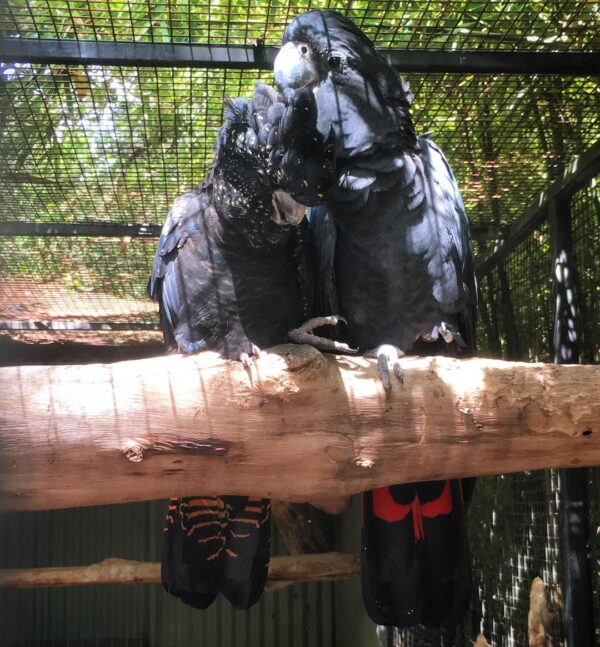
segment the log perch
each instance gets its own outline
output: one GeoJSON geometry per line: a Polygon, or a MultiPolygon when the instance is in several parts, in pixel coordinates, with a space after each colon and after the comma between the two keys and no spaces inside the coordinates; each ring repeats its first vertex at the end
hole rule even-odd
{"type": "MultiPolygon", "coordinates": [[[[83,566],[0,570],[0,588],[33,588],[78,586],[112,584],[153,584],[161,582],[160,570],[161,566],[159,562],[144,562],[114,558],[108,558],[99,563],[83,566]]],[[[272,557],[270,565],[266,590],[276,590],[300,582],[347,579],[360,574],[360,559],[358,555],[347,553],[330,552],[317,554],[277,557],[272,557]]]]}
{"type": "Polygon", "coordinates": [[[33,510],[145,500],[197,494],[250,494],[298,502],[315,501],[332,510],[351,494],[394,483],[504,473],[543,468],[600,465],[600,366],[515,363],[484,359],[404,358],[404,383],[395,382],[389,396],[383,390],[374,361],[362,357],[326,356],[307,346],[283,345],[263,354],[253,367],[251,379],[240,363],[223,361],[212,352],[187,357],[175,355],[103,365],[8,367],[0,371],[0,510],[33,510]]]}

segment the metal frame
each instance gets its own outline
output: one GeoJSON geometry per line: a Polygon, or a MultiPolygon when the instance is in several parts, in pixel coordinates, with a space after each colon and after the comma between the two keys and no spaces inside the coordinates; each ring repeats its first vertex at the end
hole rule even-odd
{"type": "MultiPolygon", "coordinates": [[[[588,555],[589,525],[588,517],[587,472],[586,468],[559,469],[560,513],[564,579],[563,596],[563,619],[566,647],[591,647],[594,643],[593,604],[588,555]]],[[[576,268],[573,258],[572,225],[570,202],[571,195],[553,198],[548,208],[552,254],[554,260],[553,283],[553,313],[554,325],[553,340],[554,362],[558,364],[577,363],[579,356],[578,303],[579,293],[576,268]]]]}
{"type": "Polygon", "coordinates": [[[33,236],[56,237],[108,237],[159,238],[162,229],[160,225],[152,224],[106,223],[69,223],[65,222],[49,223],[10,221],[0,222],[0,236],[33,236]]]}
{"type": "MultiPolygon", "coordinates": [[[[12,237],[17,236],[66,237],[107,237],[120,238],[124,237],[137,238],[159,238],[162,229],[161,225],[151,224],[119,223],[110,222],[106,223],[96,222],[78,223],[54,222],[6,221],[0,223],[0,236],[12,237]]],[[[509,226],[472,224],[470,228],[471,237],[475,240],[480,241],[492,240],[497,241],[502,239],[506,234],[509,226]]]]}
{"type": "MultiPolygon", "coordinates": [[[[6,62],[81,65],[104,65],[150,67],[189,67],[235,69],[271,69],[279,48],[258,44],[253,46],[239,45],[230,46],[220,45],[78,40],[0,38],[0,60],[6,62]]],[[[395,67],[405,72],[503,73],[512,74],[562,74],[572,76],[600,75],[600,58],[596,53],[574,52],[474,51],[416,50],[378,48],[379,54],[395,67]]]]}
{"type": "Polygon", "coordinates": [[[569,196],[585,185],[591,178],[600,173],[600,139],[583,154],[577,158],[566,168],[563,178],[552,184],[547,191],[542,192],[534,205],[509,227],[505,238],[502,242],[483,253],[474,261],[477,274],[484,274],[505,259],[508,254],[513,250],[547,219],[550,206],[555,200],[569,196]]]}
{"type": "Polygon", "coordinates": [[[0,320],[0,330],[23,331],[48,331],[50,332],[59,331],[63,332],[68,331],[79,332],[83,331],[87,332],[92,331],[123,331],[140,330],[157,331],[161,330],[160,324],[152,322],[94,322],[78,320],[51,321],[49,320],[42,321],[34,320],[0,320]]]}

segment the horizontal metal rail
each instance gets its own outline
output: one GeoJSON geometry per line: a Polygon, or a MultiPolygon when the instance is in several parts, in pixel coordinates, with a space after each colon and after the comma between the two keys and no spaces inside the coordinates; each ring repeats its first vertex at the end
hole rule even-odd
{"type": "Polygon", "coordinates": [[[65,222],[45,223],[25,221],[6,221],[0,223],[0,236],[28,236],[73,237],[107,237],[158,238],[161,232],[161,226],[154,224],[108,223],[91,222],[87,223],[69,223],[65,222]]]}
{"type": "MultiPolygon", "coordinates": [[[[68,223],[64,222],[44,223],[25,221],[6,221],[0,223],[0,236],[12,237],[17,236],[68,237],[72,237],[159,238],[162,226],[154,224],[110,223],[91,222],[87,223],[68,223]]],[[[501,240],[509,228],[505,225],[487,225],[471,224],[470,230],[472,238],[479,241],[488,240],[501,240]]]]}
{"type": "MultiPolygon", "coordinates": [[[[185,67],[251,69],[271,69],[278,50],[276,47],[259,45],[221,45],[80,40],[0,38],[0,61],[24,63],[57,63],[73,65],[107,65],[149,67],[185,67]]],[[[600,75],[600,58],[597,53],[583,52],[483,51],[412,50],[383,48],[378,48],[378,52],[393,66],[404,72],[504,73],[509,74],[560,74],[575,76],[600,75]]]]}
{"type": "Polygon", "coordinates": [[[546,220],[550,203],[559,198],[566,198],[570,196],[586,184],[594,177],[600,173],[600,139],[593,146],[580,156],[574,159],[567,167],[562,178],[553,183],[548,189],[540,194],[534,204],[518,219],[510,225],[503,240],[475,258],[475,269],[478,274],[486,273],[499,263],[546,220]]]}
{"type": "Polygon", "coordinates": [[[94,322],[78,320],[48,320],[44,321],[38,320],[0,320],[0,330],[23,331],[77,331],[118,331],[139,330],[157,331],[161,328],[158,323],[150,322],[94,322]]]}

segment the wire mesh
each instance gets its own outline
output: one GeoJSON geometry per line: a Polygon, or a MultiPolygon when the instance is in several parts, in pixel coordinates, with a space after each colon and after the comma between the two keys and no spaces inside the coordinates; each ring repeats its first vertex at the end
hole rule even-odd
{"type": "Polygon", "coordinates": [[[479,338],[480,354],[514,360],[549,361],[552,355],[552,309],[551,304],[552,282],[552,261],[548,225],[544,224],[510,254],[504,263],[480,278],[480,297],[479,338]]]}
{"type": "MultiPolygon", "coordinates": [[[[474,589],[470,614],[462,625],[451,629],[434,630],[422,628],[394,633],[395,647],[461,647],[482,633],[493,647],[518,647],[528,644],[527,632],[530,588],[534,577],[541,577],[548,588],[550,605],[557,608],[551,630],[555,647],[562,645],[562,629],[560,613],[560,542],[558,520],[557,477],[555,471],[539,471],[479,479],[469,515],[474,589]]],[[[505,262],[480,279],[479,355],[534,361],[548,361],[551,353],[552,311],[551,305],[552,265],[548,227],[546,223],[509,254],[505,262]]]]}
{"type": "Polygon", "coordinates": [[[198,183],[211,159],[216,133],[222,121],[224,97],[250,95],[257,74],[223,70],[121,68],[103,67],[25,65],[3,68],[1,97],[4,120],[0,177],[4,180],[0,189],[1,220],[26,219],[40,221],[78,222],[89,220],[112,222],[163,223],[170,201],[198,183]]]}
{"type": "MultiPolygon", "coordinates": [[[[185,69],[0,64],[0,221],[162,223],[172,199],[200,181],[212,157],[212,145],[221,122],[223,97],[249,95],[256,79],[270,80],[271,72],[185,69]]],[[[477,49],[531,51],[596,51],[600,49],[600,5],[592,2],[557,0],[548,3],[466,0],[458,4],[440,0],[302,1],[273,0],[245,3],[233,1],[124,2],[113,0],[6,0],[0,4],[0,37],[78,40],[277,45],[290,18],[307,9],[328,6],[347,14],[381,47],[424,49],[477,49]]],[[[561,170],[566,162],[600,139],[600,95],[597,78],[411,74],[408,78],[415,96],[414,115],[418,131],[429,131],[446,152],[461,186],[472,221],[480,225],[512,223],[561,170]]],[[[549,587],[551,602],[560,607],[556,473],[548,471],[480,479],[470,515],[475,589],[471,614],[464,625],[453,630],[395,632],[394,643],[400,647],[465,645],[481,630],[495,647],[527,645],[528,590],[534,577],[540,575],[549,587]]],[[[124,238],[51,239],[22,237],[0,239],[0,273],[7,278],[0,288],[0,320],[113,322],[134,325],[156,322],[155,306],[145,299],[144,292],[156,241],[124,238]]],[[[503,264],[481,278],[480,354],[543,361],[551,359],[551,260],[548,227],[542,226],[508,256],[503,264]]],[[[579,273],[582,317],[582,358],[590,363],[600,360],[600,191],[597,179],[574,197],[572,205],[575,260],[579,273]]],[[[598,470],[590,470],[590,553],[596,618],[600,618],[600,478],[598,470]]],[[[562,645],[559,613],[552,628],[555,647],[562,645]]]]}
{"type": "MultiPolygon", "coordinates": [[[[552,610],[552,644],[556,647],[563,645],[561,607],[561,558],[559,527],[558,479],[556,471],[551,470],[479,479],[469,516],[473,566],[474,593],[470,616],[462,626],[446,630],[419,629],[394,633],[395,647],[449,647],[466,645],[481,631],[493,647],[515,647],[528,644],[527,633],[530,589],[534,577],[541,577],[547,586],[548,602],[552,610]]],[[[517,360],[552,361],[552,259],[548,224],[544,223],[510,253],[504,262],[480,279],[479,354],[517,360]]],[[[584,340],[586,353],[597,353],[598,299],[598,264],[596,259],[600,249],[598,187],[595,181],[573,198],[574,242],[577,267],[582,275],[581,290],[584,303],[590,303],[583,320],[593,329],[584,340]]],[[[600,612],[599,593],[600,539],[594,534],[600,525],[600,492],[598,470],[590,470],[591,549],[596,611],[600,612]]],[[[559,160],[548,157],[545,161],[549,174],[557,174],[554,164],[559,160]]]]}
{"type": "Polygon", "coordinates": [[[527,633],[530,588],[534,577],[541,577],[547,587],[549,603],[555,613],[551,630],[554,647],[562,646],[562,630],[559,609],[561,600],[560,583],[560,543],[558,520],[557,473],[553,471],[538,471],[479,479],[469,514],[469,527],[473,573],[473,595],[471,609],[463,625],[450,629],[432,629],[420,628],[394,632],[394,647],[465,647],[481,632],[493,647],[520,647],[529,644],[527,633]]]}
{"type": "Polygon", "coordinates": [[[82,340],[82,335],[87,343],[124,343],[156,341],[159,334],[150,332],[158,327],[156,305],[146,297],[145,288],[155,249],[155,240],[138,239],[134,242],[126,238],[52,238],[24,237],[0,237],[0,273],[4,279],[0,285],[0,326],[13,328],[12,336],[22,340],[82,340]],[[137,329],[145,330],[132,335],[125,331],[137,329]],[[114,327],[126,332],[114,332],[114,327]]]}
{"type": "MultiPolygon", "coordinates": [[[[250,96],[255,79],[270,80],[271,72],[184,69],[24,65],[2,68],[0,100],[4,117],[0,170],[0,219],[70,222],[95,221],[162,223],[171,200],[200,180],[211,160],[214,139],[222,120],[224,96],[250,96]]],[[[434,75],[409,75],[415,97],[414,115],[418,130],[431,132],[450,158],[463,190],[464,198],[474,223],[509,222],[522,212],[537,191],[546,187],[550,171],[600,138],[600,125],[597,119],[600,101],[595,79],[563,79],[556,77],[434,75]],[[552,144],[553,113],[560,113],[564,134],[563,150],[557,151],[552,144]]]]}
{"type": "MultiPolygon", "coordinates": [[[[596,177],[590,184],[573,196],[571,207],[574,261],[577,272],[579,291],[578,305],[580,312],[581,331],[582,335],[580,347],[581,361],[585,363],[598,363],[600,359],[600,266],[598,259],[600,252],[600,177],[596,177]]],[[[588,469],[589,556],[589,564],[593,597],[596,641],[600,645],[600,469],[588,469]]]]}
{"type": "Polygon", "coordinates": [[[592,180],[588,186],[574,195],[571,205],[574,261],[577,272],[579,291],[579,307],[581,314],[580,318],[582,326],[581,357],[584,363],[600,363],[600,266],[598,260],[600,252],[600,176],[592,180]]]}
{"type": "Polygon", "coordinates": [[[505,0],[469,0],[459,3],[442,0],[372,0],[359,2],[348,0],[262,0],[250,3],[233,0],[217,2],[206,0],[184,0],[161,2],[106,0],[6,0],[0,7],[0,34],[8,37],[191,43],[200,42],[214,44],[251,44],[259,40],[277,46],[285,27],[294,16],[308,9],[329,7],[348,15],[380,46],[403,48],[533,50],[538,51],[597,50],[600,39],[600,11],[594,2],[561,0],[545,3],[505,0]]]}
{"type": "MultiPolygon", "coordinates": [[[[42,65],[5,65],[0,76],[0,105],[2,109],[0,171],[0,221],[142,223],[162,224],[173,198],[200,182],[211,160],[214,140],[222,119],[223,97],[249,95],[256,79],[270,80],[270,73],[253,71],[42,65]]],[[[528,206],[537,191],[544,189],[553,170],[600,138],[600,124],[597,119],[600,99],[594,78],[563,79],[559,77],[491,76],[437,74],[409,76],[416,97],[414,113],[418,131],[430,131],[446,152],[459,179],[473,223],[481,225],[511,222],[528,206]],[[563,135],[560,151],[553,144],[554,113],[560,113],[563,135]]],[[[108,282],[91,285],[91,275],[108,275],[114,269],[112,256],[95,258],[85,284],[92,291],[104,291],[131,299],[139,297],[150,269],[151,254],[128,253],[118,260],[126,275],[138,277],[139,283],[129,282],[131,290],[127,296],[121,283],[116,291],[108,282]],[[128,268],[127,258],[137,258],[134,268],[128,268]],[[148,261],[143,271],[141,255],[148,261]]],[[[48,276],[76,275],[94,254],[85,254],[85,243],[81,241],[78,254],[55,254],[52,247],[46,248],[48,276]]],[[[0,249],[0,263],[22,269],[10,275],[39,275],[27,266],[28,248],[23,245],[0,249]]],[[[131,249],[142,244],[134,239],[131,249]]]]}

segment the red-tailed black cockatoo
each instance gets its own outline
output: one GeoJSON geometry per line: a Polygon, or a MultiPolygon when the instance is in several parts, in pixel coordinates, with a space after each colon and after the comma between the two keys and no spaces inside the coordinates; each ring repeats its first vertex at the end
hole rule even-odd
{"type": "MultiPolygon", "coordinates": [[[[310,219],[315,241],[317,306],[323,313],[337,312],[347,320],[345,341],[362,352],[377,357],[382,381],[390,397],[394,397],[388,367],[402,380],[399,358],[405,353],[463,355],[475,352],[476,287],[467,217],[453,173],[440,149],[429,138],[416,136],[409,108],[412,98],[406,83],[376,51],[368,38],[350,20],[331,10],[302,13],[287,26],[275,64],[275,81],[283,92],[312,90],[318,108],[318,129],[323,136],[333,130],[336,147],[336,183],[326,194],[323,207],[311,210],[310,219]]],[[[474,479],[415,483],[382,488],[364,494],[362,546],[363,595],[367,612],[376,623],[403,627],[418,624],[438,625],[459,622],[468,606],[471,586],[465,514],[473,491],[474,479]]]]}
{"type": "MultiPolygon", "coordinates": [[[[316,112],[311,92],[294,96],[288,105],[269,85],[257,84],[252,100],[238,99],[228,102],[226,120],[219,133],[213,163],[204,181],[194,190],[176,200],[163,227],[148,288],[150,296],[158,302],[164,338],[171,348],[186,353],[207,349],[217,350],[224,358],[242,361],[249,369],[260,348],[288,341],[287,333],[312,314],[313,277],[308,228],[302,203],[317,204],[332,180],[332,147],[315,129],[316,112]],[[287,184],[296,188],[291,197],[287,184]]],[[[269,562],[270,528],[270,500],[244,496],[201,496],[171,499],[167,519],[162,564],[162,581],[165,589],[196,608],[207,608],[221,591],[236,608],[247,608],[257,601],[263,590],[269,562]]]]}

